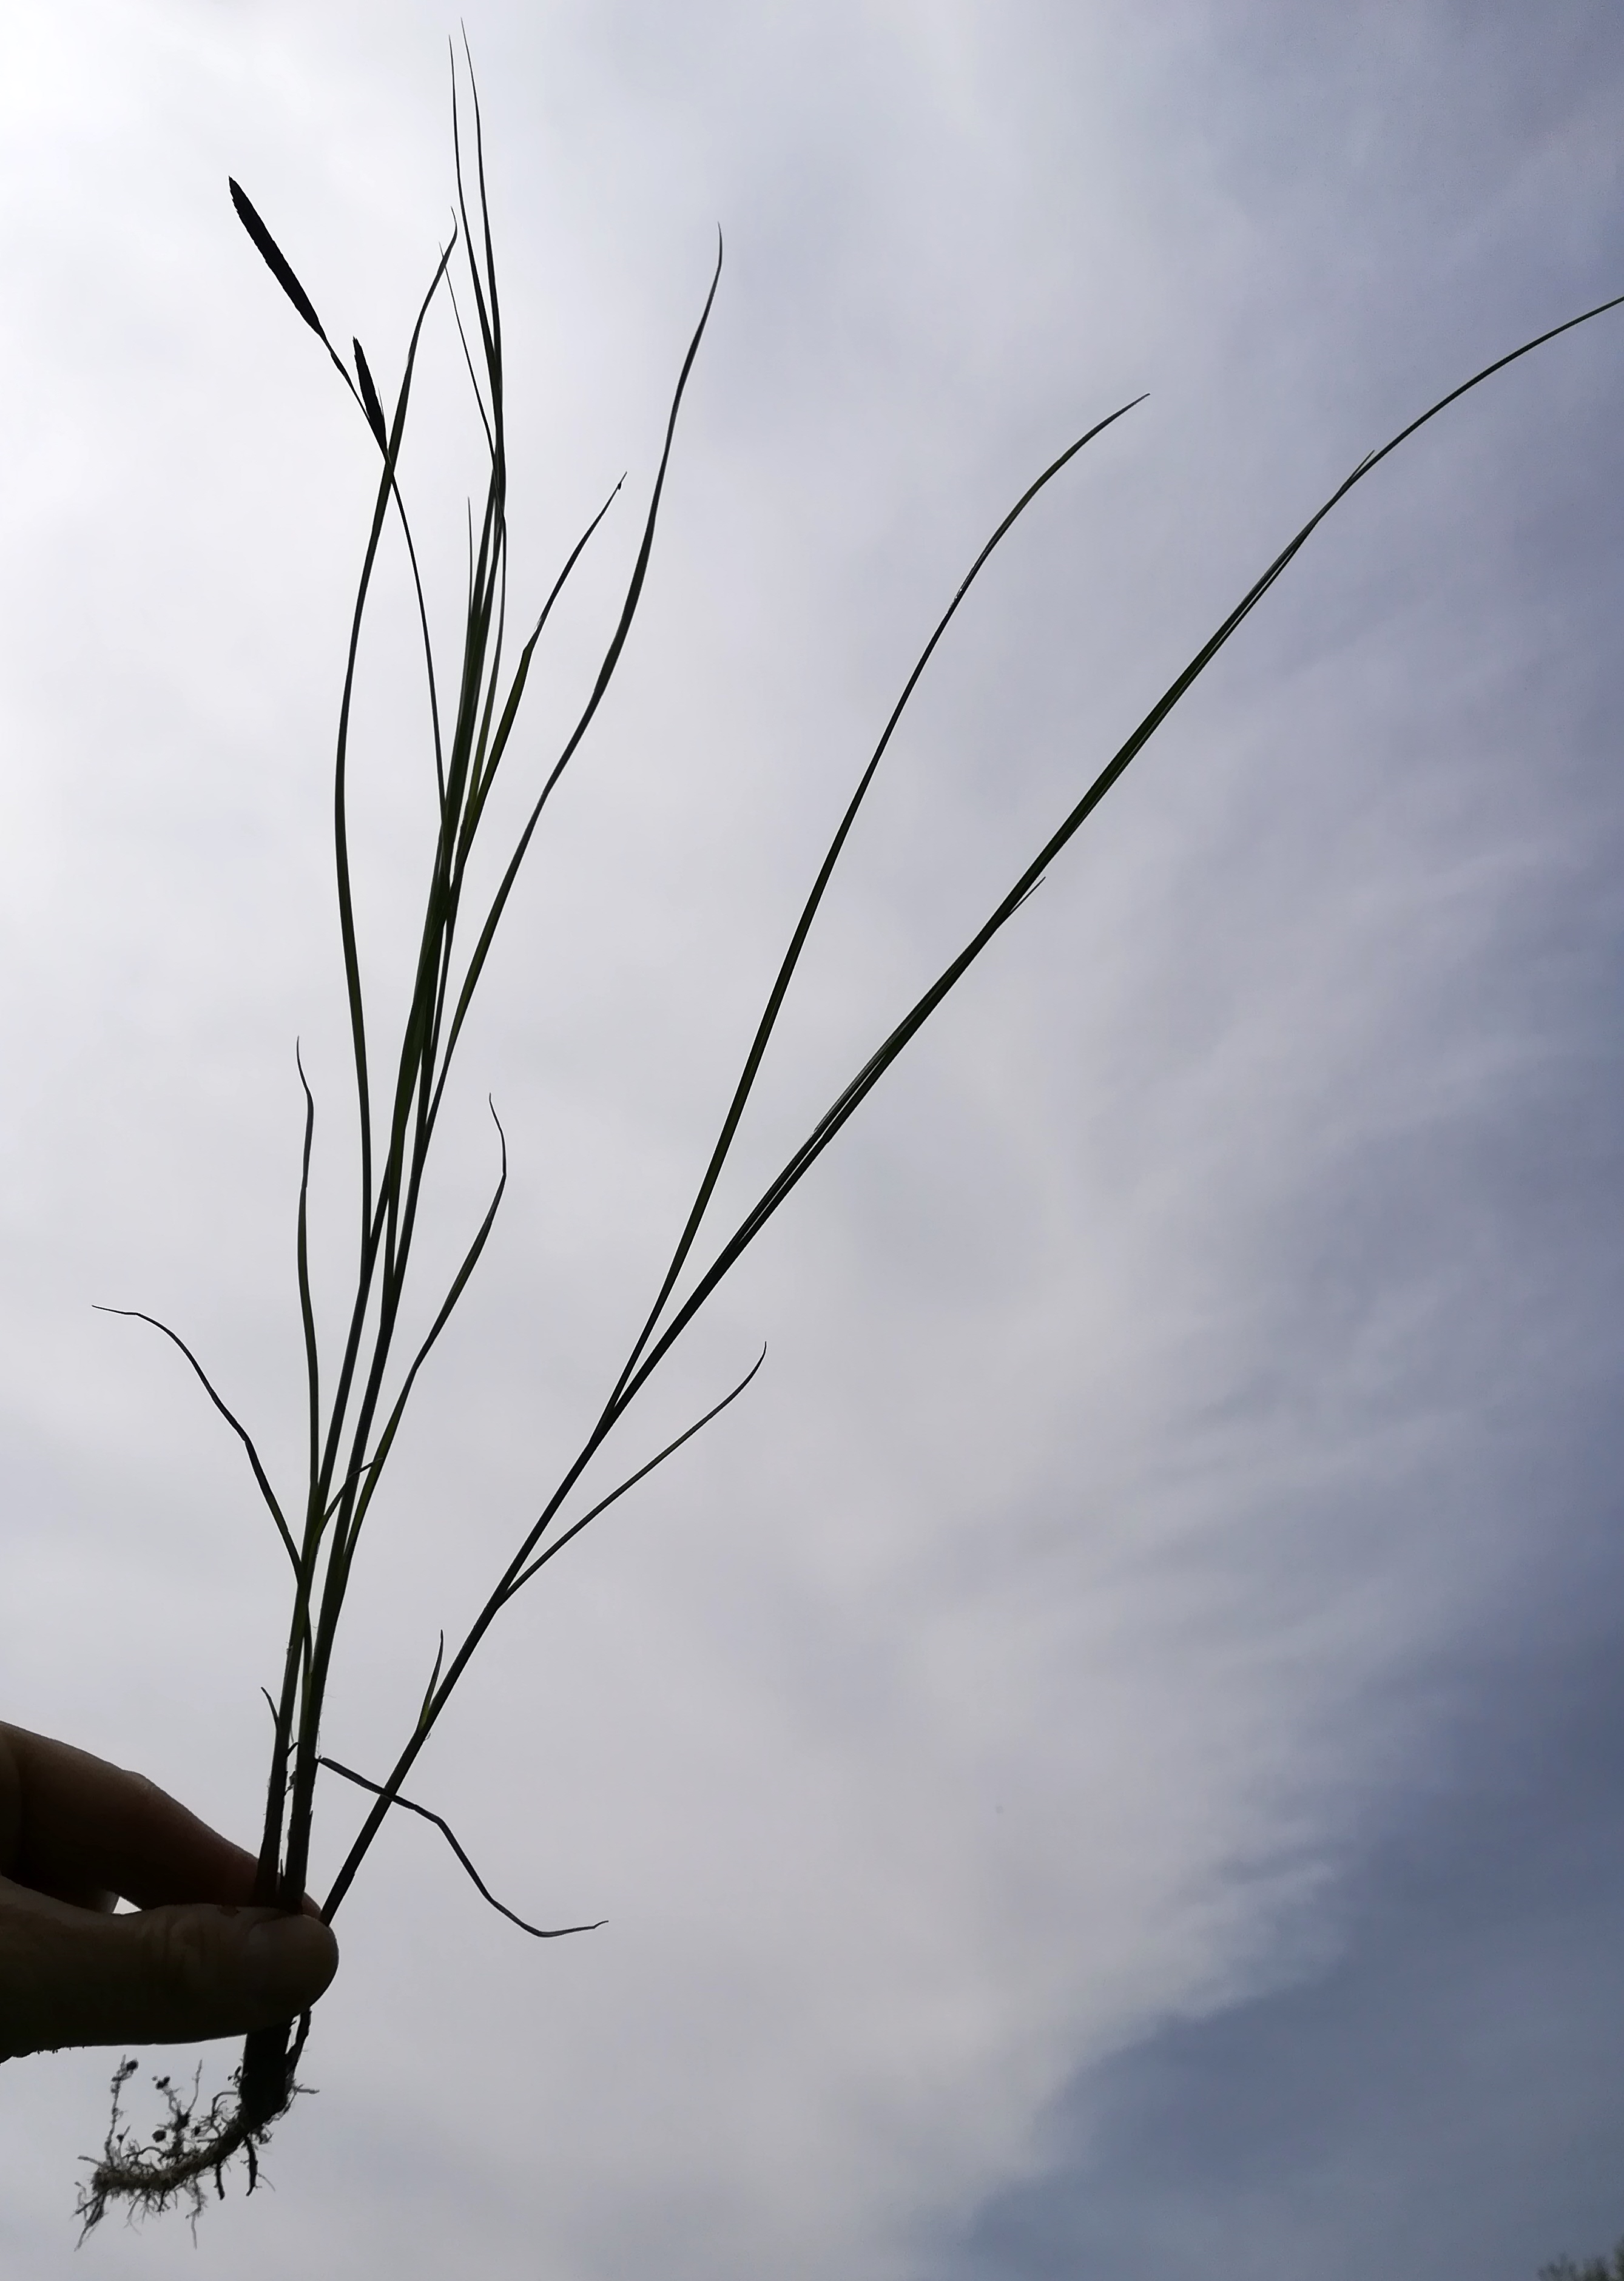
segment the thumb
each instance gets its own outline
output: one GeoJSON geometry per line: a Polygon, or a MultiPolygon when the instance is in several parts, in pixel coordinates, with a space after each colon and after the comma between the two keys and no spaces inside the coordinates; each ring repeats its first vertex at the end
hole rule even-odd
{"type": "Polygon", "coordinates": [[[62,2045],[201,2040],[278,2024],[312,2005],[329,1983],[337,1965],[337,1945],[329,1929],[317,1917],[206,1904],[175,1904],[120,1915],[81,1909],[13,1886],[0,1890],[0,2051],[12,2055],[62,2045]]]}

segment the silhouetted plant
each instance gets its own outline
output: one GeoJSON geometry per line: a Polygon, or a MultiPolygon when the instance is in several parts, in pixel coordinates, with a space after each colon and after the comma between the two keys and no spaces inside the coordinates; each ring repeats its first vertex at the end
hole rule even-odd
{"type": "MultiPolygon", "coordinates": [[[[429,1813],[400,1794],[412,1767],[494,1620],[567,1544],[745,1391],[762,1359],[694,1423],[584,1512],[564,1518],[581,1478],[687,1327],[909,1043],[1023,905],[1045,872],[1332,510],[1389,455],[1448,406],[1514,360],[1624,300],[1620,295],[1521,344],[1451,390],[1357,466],[1284,547],[1097,774],[974,934],[851,1079],[734,1228],[713,1246],[700,1246],[717,1187],[828,885],[905,707],[968,589],[1038,493],[1133,406],[1109,412],[1061,452],[1013,504],[964,576],[907,680],[816,872],[656,1296],[592,1425],[462,1638],[447,1655],[444,1635],[414,1726],[382,1782],[338,1766],[321,1751],[323,1704],[356,1554],[417,1379],[489,1242],[507,1178],[506,1143],[496,1124],[499,1170],[491,1199],[423,1340],[407,1352],[398,1342],[426,1167],[465,1022],[523,863],[558,783],[577,753],[619,666],[643,593],[678,415],[719,282],[722,253],[678,375],[636,559],[585,706],[542,781],[490,900],[465,912],[471,862],[549,616],[615,494],[574,543],[506,678],[507,576],[506,383],[502,327],[476,90],[470,189],[453,72],[456,220],[415,319],[392,411],[387,414],[359,340],[348,364],[333,345],[308,295],[248,197],[234,182],[230,192],[246,231],[305,325],[319,337],[367,426],[382,461],[354,605],[339,707],[334,785],[334,844],[343,967],[359,1116],[357,1267],[334,1363],[313,1303],[307,1212],[316,1106],[300,1063],[305,1116],[297,1211],[296,1263],[307,1388],[307,1463],[297,1504],[279,1499],[250,1435],[182,1340],[163,1325],[238,1438],[290,1566],[291,1601],[286,1650],[276,1692],[256,1898],[297,1910],[307,1883],[313,1794],[324,1767],[374,1792],[374,1800],[322,1905],[329,1920],[341,1906],[391,1805],[429,1813]],[[413,576],[438,807],[410,997],[384,1093],[375,1094],[375,1055],[352,897],[347,775],[359,645],[380,550],[392,518],[413,576]],[[453,699],[443,708],[436,652],[398,472],[420,341],[442,287],[451,301],[487,447],[483,503],[474,532],[453,699]],[[460,244],[473,321],[470,339],[449,280],[460,244]]],[[[80,2204],[87,2231],[117,2199],[153,2209],[189,2198],[194,2209],[239,2152],[254,2180],[257,2149],[293,2097],[310,2016],[249,2036],[229,2093],[185,2100],[159,2078],[171,2114],[149,2146],[133,2140],[116,2100],[135,2063],[116,2076],[113,2123],[80,2204]]]]}

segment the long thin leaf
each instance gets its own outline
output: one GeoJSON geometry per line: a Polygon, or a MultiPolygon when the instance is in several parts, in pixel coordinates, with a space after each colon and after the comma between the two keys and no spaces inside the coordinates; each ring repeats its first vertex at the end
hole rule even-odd
{"type": "Polygon", "coordinates": [[[909,674],[831,840],[791,938],[692,1206],[653,1305],[615,1388],[616,1396],[630,1379],[681,1275],[723,1168],[811,928],[855,822],[905,709],[945,631],[988,560],[1036,497],[1084,448],[1142,400],[1138,397],[1096,423],[1063,452],[1024,492],[1002,519],[960,583],[909,674]]]}
{"type": "Polygon", "coordinates": [[[308,1474],[312,1495],[319,1473],[321,1422],[320,1359],[310,1277],[308,1249],[308,1204],[315,1115],[313,1096],[303,1067],[301,1048],[296,1040],[296,1065],[306,1106],[298,1205],[296,1250],[297,1280],[306,1365],[308,1428],[308,1474]]]}
{"type": "MultiPolygon", "coordinates": [[[[495,1898],[484,1883],[447,1822],[441,1815],[397,1794],[388,1801],[428,1821],[438,1828],[482,1897],[499,1913],[532,1937],[549,1939],[601,1928],[607,1919],[561,1928],[543,1929],[528,1922],[495,1898]]],[[[383,1787],[329,1757],[322,1755],[318,1763],[355,1784],[381,1797],[384,1795],[383,1787]]]]}
{"type": "Polygon", "coordinates": [[[593,1506],[507,1585],[503,1597],[509,1598],[591,1523],[684,1445],[744,1393],[764,1363],[767,1349],[764,1343],[760,1355],[746,1375],[719,1402],[593,1506]]]}
{"type": "MultiPolygon", "coordinates": [[[[1524,354],[1624,303],[1620,294],[1523,344],[1450,391],[1360,463],[1293,537],[1102,769],[988,919],[864,1064],[762,1195],[605,1411],[472,1624],[445,1671],[429,1713],[408,1739],[379,1797],[392,1796],[403,1782],[475,1651],[522,1577],[526,1580],[585,1523],[577,1523],[537,1559],[536,1548],[607,1434],[705,1302],[914,1035],[1039,884],[1052,862],[1334,506],[1386,457],[1450,405],[1524,354]]],[[[387,1809],[381,1805],[360,1832],[329,1895],[326,1914],[331,1914],[347,1890],[387,1809]]]]}
{"type": "Polygon", "coordinates": [[[296,310],[330,352],[331,344],[312,301],[249,197],[234,178],[228,178],[228,188],[233,205],[247,233],[296,310]]]}
{"type": "MultiPolygon", "coordinates": [[[[367,1819],[323,1903],[322,1914],[329,1921],[344,1898],[398,1789],[468,1661],[500,1607],[533,1575],[596,1519],[706,1427],[744,1392],[765,1361],[765,1346],[750,1371],[726,1396],[561,1535],[523,1574],[514,1573],[521,1564],[515,1561],[459,1649],[456,1658],[437,1689],[433,1682],[420,1713],[413,1741],[402,1753],[386,1784],[377,1787],[380,1804],[367,1819]]],[[[578,1475],[583,1460],[571,1471],[571,1481],[578,1475]]]]}
{"type": "Polygon", "coordinates": [[[535,804],[492,901],[462,985],[443,1055],[443,1066],[448,1067],[501,916],[546,803],[584,738],[614,676],[641,597],[682,400],[710,314],[721,274],[722,246],[719,232],[716,265],[699,321],[682,365],[669,417],[665,438],[640,545],[617,624],[603,660],[588,701],[535,804]]]}
{"type": "Polygon", "coordinates": [[[298,1549],[251,1438],[217,1391],[192,1349],[169,1326],[143,1311],[97,1305],[93,1310],[111,1316],[140,1320],[157,1329],[178,1349],[189,1363],[215,1408],[242,1442],[254,1478],[297,1573],[299,1564],[298,1549]]]}
{"type": "Polygon", "coordinates": [[[387,453],[389,449],[389,433],[375,383],[359,337],[352,337],[352,346],[362,404],[369,424],[381,449],[387,453]]]}
{"type": "Polygon", "coordinates": [[[491,1102],[491,1114],[497,1127],[501,1150],[500,1173],[493,1197],[434,1321],[414,1357],[375,1453],[364,1469],[368,1475],[346,1531],[346,1542],[342,1556],[347,1566],[354,1542],[391,1449],[419,1373],[450,1319],[478,1263],[494,1224],[505,1191],[508,1171],[505,1134],[491,1102]]]}
{"type": "Polygon", "coordinates": [[[1519,359],[1600,314],[1624,305],[1622,295],[1612,298],[1500,357],[1435,402],[1376,451],[1365,456],[1288,544],[1125,741],[971,940],[918,1000],[834,1102],[740,1224],[636,1372],[623,1383],[629,1398],[908,1044],[1035,888],[1051,863],[1334,508],[1387,457],[1450,405],[1519,359]]]}

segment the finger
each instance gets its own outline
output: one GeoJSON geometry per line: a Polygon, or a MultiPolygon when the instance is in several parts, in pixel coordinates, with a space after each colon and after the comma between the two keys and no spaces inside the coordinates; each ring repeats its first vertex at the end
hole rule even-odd
{"type": "Polygon", "coordinates": [[[330,1982],[338,1962],[336,1939],[321,1920],[262,1909],[177,1904],[117,1916],[80,1910],[0,1882],[0,2057],[66,2045],[205,2040],[278,2024],[313,2005],[330,1982]]]}
{"type": "Polygon", "coordinates": [[[0,1789],[11,1791],[0,1829],[0,1871],[36,1889],[72,1901],[89,1901],[97,1892],[113,1891],[142,1907],[185,1899],[244,1904],[254,1891],[254,1857],[227,1840],[149,1781],[65,1744],[13,1727],[0,1728],[0,1759],[10,1759],[10,1769],[0,1768],[0,1789]]]}

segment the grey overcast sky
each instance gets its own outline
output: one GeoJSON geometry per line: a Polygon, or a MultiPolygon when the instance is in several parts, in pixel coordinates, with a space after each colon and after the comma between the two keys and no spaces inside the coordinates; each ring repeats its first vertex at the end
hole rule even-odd
{"type": "MultiPolygon", "coordinates": [[[[1624,2236],[1624,311],[1553,344],[1467,401],[1387,463],[1318,537],[957,996],[825,1159],[627,1427],[633,1462],[769,1343],[749,1396],[505,1615],[419,1769],[495,1890],[524,1914],[603,1930],[540,1946],[487,1912],[426,1825],[386,1830],[339,1920],[344,1960],[267,2161],[274,2189],[74,2254],[75,2163],[104,2130],[112,2053],[61,2054],[0,2068],[0,2262],[8,2275],[479,2275],[491,2281],[1530,2281],[1543,2260],[1624,2236]]],[[[372,1528],[327,1729],[346,1762],[385,1766],[415,1712],[437,1632],[482,1597],[605,1389],[684,1207],[778,947],[843,800],[924,637],[993,526],[1067,441],[1128,397],[1148,400],[1087,451],[1015,534],[955,625],[875,792],[766,1080],[730,1191],[736,1208],[972,929],[1101,762],[1289,534],[1361,456],[1440,393],[1513,345],[1624,287],[1624,17],[1611,1],[473,0],[512,383],[514,607],[545,592],[564,549],[623,468],[625,493],[565,615],[512,768],[545,763],[592,669],[721,225],[727,262],[624,674],[539,846],[467,1045],[424,1286],[478,1215],[493,1171],[484,1094],[502,1114],[513,1177],[499,1240],[449,1339],[372,1528]]],[[[396,372],[452,192],[446,35],[423,0],[11,0],[0,15],[0,1595],[4,1714],[133,1765],[251,1836],[267,1742],[260,1694],[285,1620],[277,1553],[228,1437],[175,1357],[92,1303],[144,1306],[193,1339],[281,1470],[297,1467],[299,1376],[291,1265],[298,1036],[321,1106],[316,1218],[323,1303],[335,1304],[353,1203],[327,831],[331,733],[354,572],[373,480],[367,441],[326,364],[243,236],[225,195],[242,180],[336,337],[396,372]]],[[[408,955],[432,782],[398,564],[363,660],[357,863],[369,975],[385,1001],[408,955]]],[[[462,496],[479,478],[453,337],[433,334],[407,456],[442,640],[463,578],[462,496]]],[[[358,1808],[321,1802],[321,1871],[348,1843],[358,1808]]]]}

